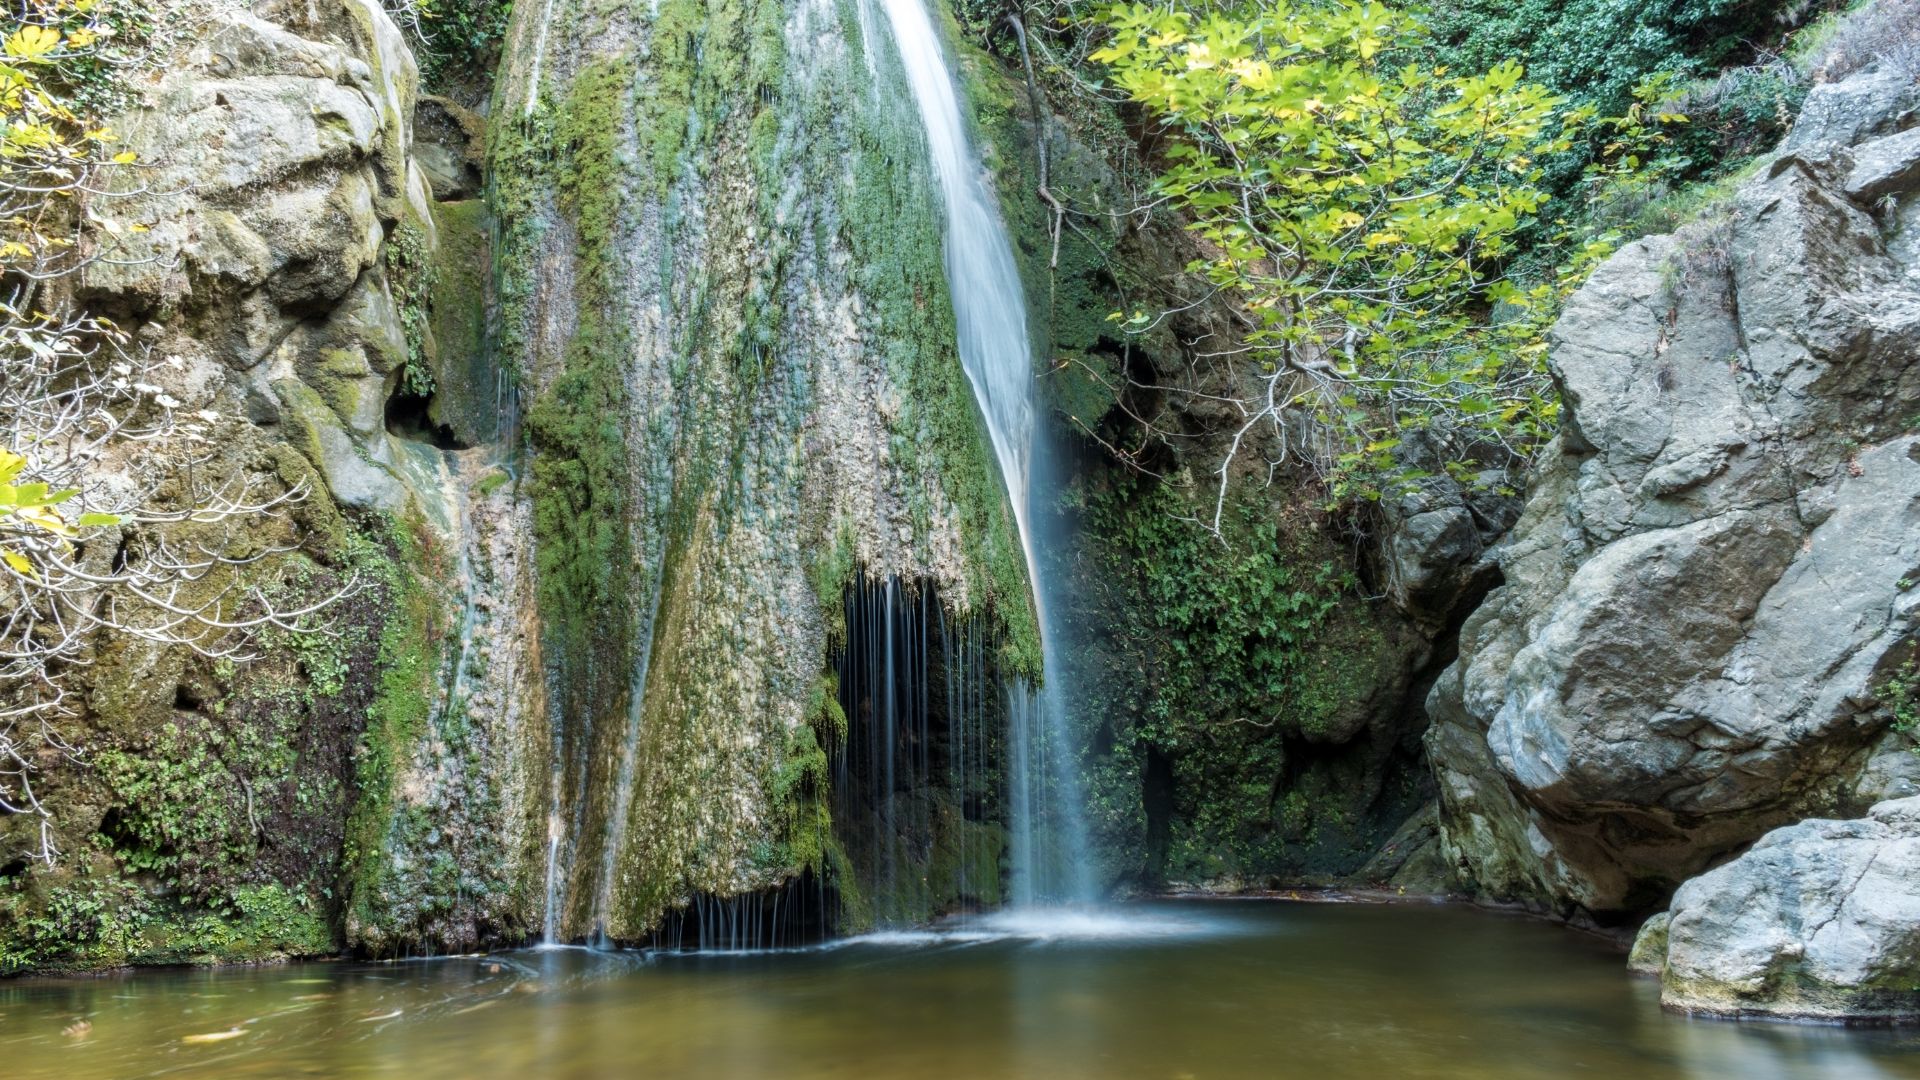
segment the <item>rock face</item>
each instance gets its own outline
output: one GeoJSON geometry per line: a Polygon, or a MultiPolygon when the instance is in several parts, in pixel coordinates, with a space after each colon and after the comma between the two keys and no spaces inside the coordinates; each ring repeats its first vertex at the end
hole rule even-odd
{"type": "MultiPolygon", "coordinates": [[[[889,37],[852,0],[664,0],[652,11],[562,0],[517,6],[486,139],[500,232],[502,350],[524,400],[541,615],[557,734],[551,795],[557,828],[550,883],[556,934],[639,939],[694,899],[766,892],[840,857],[819,831],[823,749],[847,738],[828,721],[845,592],[864,575],[939,593],[948,621],[989,620],[1006,669],[1038,657],[1018,540],[955,350],[952,310],[941,262],[941,220],[926,146],[889,37]]],[[[842,699],[858,740],[863,703],[842,699]]]]}
{"type": "Polygon", "coordinates": [[[387,235],[410,209],[424,217],[426,182],[408,155],[417,80],[414,59],[396,28],[375,3],[345,2],[221,15],[202,41],[143,94],[142,106],[122,124],[128,147],[155,168],[138,179],[149,193],[115,204],[123,218],[153,223],[151,230],[128,240],[128,257],[92,264],[79,282],[80,298],[96,307],[146,321],[148,343],[217,361],[246,399],[246,416],[257,424],[285,424],[322,467],[336,498],[349,507],[400,509],[406,497],[383,422],[387,391],[407,359],[408,343],[381,259],[387,235]]]}
{"type": "MultiPolygon", "coordinates": [[[[71,283],[76,301],[130,329],[161,363],[154,378],[195,417],[182,445],[143,443],[115,467],[175,498],[198,472],[258,500],[304,492],[291,513],[254,515],[172,538],[249,563],[211,577],[206,588],[259,589],[292,608],[353,582],[354,591],[326,613],[331,635],[259,634],[244,663],[216,662],[189,649],[107,638],[76,678],[87,701],[64,734],[79,751],[50,761],[41,786],[65,856],[51,868],[0,864],[0,967],[79,967],[332,953],[346,943],[375,953],[521,937],[538,921],[547,745],[532,602],[529,508],[487,448],[447,452],[431,425],[395,417],[399,401],[428,418],[450,399],[449,435],[495,434],[496,379],[479,346],[487,256],[479,202],[437,202],[415,155],[416,62],[392,20],[371,0],[322,0],[217,13],[187,51],[137,85],[134,109],[112,125],[144,164],[140,192],[99,202],[97,213],[149,228],[120,232],[114,258],[92,263],[71,283]]],[[[477,119],[437,110],[431,159],[442,166],[476,157],[477,119]]],[[[471,168],[442,185],[449,198],[471,194],[471,168]]],[[[13,844],[27,816],[3,815],[0,839],[13,844]]]]}
{"type": "Polygon", "coordinates": [[[1658,907],[1675,886],[1770,828],[1815,813],[1856,813],[1910,781],[1876,692],[1912,654],[1920,554],[1920,212],[1915,196],[1920,145],[1903,130],[1912,87],[1869,71],[1814,95],[1798,133],[1726,206],[1680,234],[1638,241],[1614,255],[1572,300],[1553,335],[1552,365],[1566,397],[1566,431],[1541,466],[1521,519],[1499,556],[1505,582],[1465,624],[1460,656],[1431,693],[1429,751],[1441,784],[1443,834],[1450,861],[1484,895],[1607,920],[1658,907]]]}
{"type": "Polygon", "coordinates": [[[1920,1016],[1920,797],[1878,803],[1864,819],[1809,820],[1770,832],[1739,858],[1685,883],[1675,895],[1670,912],[1641,934],[1651,965],[1661,976],[1663,1004],[1690,1012],[1811,1019],[1910,1020],[1920,1016]]]}

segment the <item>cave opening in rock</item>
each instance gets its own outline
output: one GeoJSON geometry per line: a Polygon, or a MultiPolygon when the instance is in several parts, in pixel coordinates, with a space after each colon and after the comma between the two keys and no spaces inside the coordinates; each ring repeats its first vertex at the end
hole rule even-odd
{"type": "Polygon", "coordinates": [[[395,437],[427,444],[443,450],[460,450],[470,448],[456,434],[449,424],[435,422],[432,415],[434,396],[411,393],[404,390],[397,390],[387,398],[385,409],[385,426],[389,434],[395,437]]]}

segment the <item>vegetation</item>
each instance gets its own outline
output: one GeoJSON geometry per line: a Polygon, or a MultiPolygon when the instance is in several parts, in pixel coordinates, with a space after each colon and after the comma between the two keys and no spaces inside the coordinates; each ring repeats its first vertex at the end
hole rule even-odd
{"type": "Polygon", "coordinates": [[[406,34],[417,58],[423,90],[440,92],[482,82],[490,78],[513,13],[511,0],[384,0],[385,10],[406,34]]]}
{"type": "Polygon", "coordinates": [[[308,495],[303,483],[285,485],[273,468],[215,458],[221,428],[241,422],[208,409],[188,410],[175,398],[183,361],[138,349],[122,327],[73,306],[61,282],[97,260],[121,257],[118,238],[148,229],[148,223],[119,220],[120,193],[140,191],[140,163],[101,119],[121,102],[126,77],[163,63],[181,28],[173,10],[110,0],[57,0],[11,8],[0,26],[0,385],[0,696],[0,809],[42,819],[35,859],[50,864],[58,852],[50,813],[34,790],[38,762],[76,752],[61,725],[77,712],[70,679],[102,633],[188,648],[211,657],[244,656],[251,633],[272,627],[297,634],[311,629],[310,616],[354,590],[354,582],[299,607],[287,608],[247,581],[241,568],[280,553],[235,541],[229,529],[282,515],[308,495]]]}
{"type": "Polygon", "coordinates": [[[1186,493],[1172,486],[1123,473],[1085,498],[1084,526],[1097,560],[1091,601],[1107,622],[1072,657],[1088,706],[1090,822],[1112,864],[1110,875],[1157,885],[1166,880],[1264,879],[1352,869],[1406,794],[1396,789],[1376,807],[1376,795],[1391,767],[1358,732],[1372,720],[1370,697],[1400,669],[1404,646],[1381,631],[1377,611],[1356,597],[1344,550],[1310,514],[1282,513],[1237,491],[1226,519],[1225,545],[1193,525],[1186,493]]]}
{"type": "MultiPolygon", "coordinates": [[[[1240,317],[1244,332],[1216,349],[1247,364],[1253,394],[1234,400],[1240,418],[1218,471],[1210,529],[1222,529],[1229,478],[1242,452],[1258,446],[1271,467],[1303,449],[1371,499],[1400,433],[1409,427],[1438,427],[1466,445],[1496,444],[1520,460],[1554,429],[1558,405],[1540,361],[1539,322],[1523,315],[1554,300],[1551,284],[1523,289],[1496,271],[1515,251],[1516,233],[1545,203],[1539,156],[1566,151],[1589,113],[1529,82],[1512,61],[1460,75],[1423,63],[1424,28],[1414,17],[1371,3],[1342,0],[1325,5],[1249,4],[1205,15],[1139,6],[1112,8],[1104,18],[1114,40],[1090,59],[1110,65],[1115,82],[1177,133],[1155,190],[1185,215],[1205,254],[1193,264],[1240,317]],[[1489,301],[1515,314],[1489,323],[1481,306],[1489,301]],[[1304,408],[1314,426],[1299,431],[1291,418],[1304,408]]],[[[1142,310],[1128,317],[1129,329],[1144,329],[1163,316],[1142,310]]]]}
{"type": "Polygon", "coordinates": [[[434,291],[436,268],[427,245],[427,234],[410,219],[402,223],[383,248],[383,256],[390,290],[399,313],[406,344],[406,358],[400,381],[401,392],[424,398],[432,396],[436,388],[432,359],[429,355],[430,322],[429,298],[434,291]]]}
{"type": "Polygon", "coordinates": [[[1910,658],[1883,680],[1877,691],[1882,703],[1891,714],[1893,730],[1905,736],[1914,743],[1908,749],[1920,755],[1920,667],[1910,658]]]}
{"type": "MultiPolygon", "coordinates": [[[[1486,70],[1500,63],[1519,62],[1531,79],[1597,116],[1621,116],[1644,97],[1648,79],[1657,78],[1669,95],[1753,55],[1757,43],[1776,38],[1784,18],[1807,6],[1788,0],[1664,0],[1626,4],[1605,0],[1465,0],[1433,6],[1428,19],[1434,36],[1436,61],[1463,70],[1486,70]]],[[[1723,116],[1733,136],[1758,143],[1777,139],[1804,89],[1790,88],[1779,72],[1763,62],[1729,91],[1723,116]]],[[[1555,215],[1579,211],[1589,166],[1605,158],[1606,133],[1593,131],[1542,159],[1544,188],[1567,202],[1555,215]]],[[[1707,129],[1701,136],[1690,136],[1673,148],[1679,167],[1696,176],[1724,156],[1707,129]]]]}

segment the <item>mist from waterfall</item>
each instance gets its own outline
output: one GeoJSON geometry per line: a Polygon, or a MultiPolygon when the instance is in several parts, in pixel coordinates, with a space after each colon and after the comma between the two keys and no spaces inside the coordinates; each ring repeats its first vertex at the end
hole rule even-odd
{"type": "Polygon", "coordinates": [[[985,420],[1016,519],[1041,632],[1045,685],[1037,689],[1021,679],[1008,684],[1011,892],[1016,908],[1049,902],[1091,902],[1095,897],[1079,780],[1065,727],[1063,667],[1055,657],[1059,636],[1052,622],[1048,582],[1036,557],[1035,495],[1050,490],[1051,473],[1034,392],[1033,357],[1023,290],[1008,235],[968,137],[956,83],[924,0],[878,0],[884,10],[921,118],[942,197],[946,227],[944,253],[962,363],[985,420]]]}

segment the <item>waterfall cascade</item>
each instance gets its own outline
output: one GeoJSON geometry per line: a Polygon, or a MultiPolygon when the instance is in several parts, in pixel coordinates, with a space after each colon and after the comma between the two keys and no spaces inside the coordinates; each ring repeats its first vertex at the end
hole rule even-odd
{"type": "Polygon", "coordinates": [[[1002,902],[1000,864],[1007,845],[1005,832],[994,821],[999,801],[1000,702],[988,674],[989,644],[978,619],[954,619],[932,586],[862,578],[846,593],[845,641],[837,662],[837,688],[848,734],[833,756],[834,819],[850,856],[844,871],[855,878],[846,895],[868,910],[844,911],[846,926],[898,927],[923,920],[928,912],[989,907],[1002,902]]]}
{"type": "Polygon", "coordinates": [[[1034,508],[1053,480],[1034,392],[1033,361],[1023,290],[1008,236],[968,138],[958,91],[924,0],[881,0],[919,113],[940,188],[945,219],[944,252],[961,359],[988,429],[1019,531],[1041,633],[1046,683],[1039,689],[1018,680],[1008,686],[1011,886],[1016,907],[1048,901],[1090,902],[1094,891],[1077,774],[1068,748],[1062,668],[1054,655],[1060,635],[1050,619],[1049,584],[1036,557],[1038,527],[1034,508]]]}
{"type": "Polygon", "coordinates": [[[624,9],[633,37],[578,35],[577,0],[525,7],[514,32],[526,46],[509,99],[535,102],[494,148],[495,201],[514,210],[498,233],[533,283],[514,295],[529,399],[531,525],[541,572],[534,591],[547,691],[533,728],[551,747],[542,773],[528,778],[531,923],[546,941],[748,947],[1004,905],[1091,899],[1077,789],[1061,734],[1063,692],[1044,573],[1048,477],[1022,287],[1008,236],[970,146],[957,89],[927,9],[890,0],[823,0],[759,6],[751,35],[715,5],[624,9]],[[646,74],[656,66],[694,78],[685,114],[636,111],[663,106],[646,74]],[[1023,670],[1049,673],[1044,688],[996,673],[1002,643],[1021,642],[1023,670]],[[679,129],[686,139],[629,158],[625,140],[679,129]],[[744,110],[731,82],[705,80],[724,67],[760,87],[744,110]],[[731,163],[718,171],[681,167],[696,146],[731,163]],[[837,146],[846,170],[819,167],[821,146],[837,146]],[[945,284],[952,309],[927,303],[945,284]]]}

